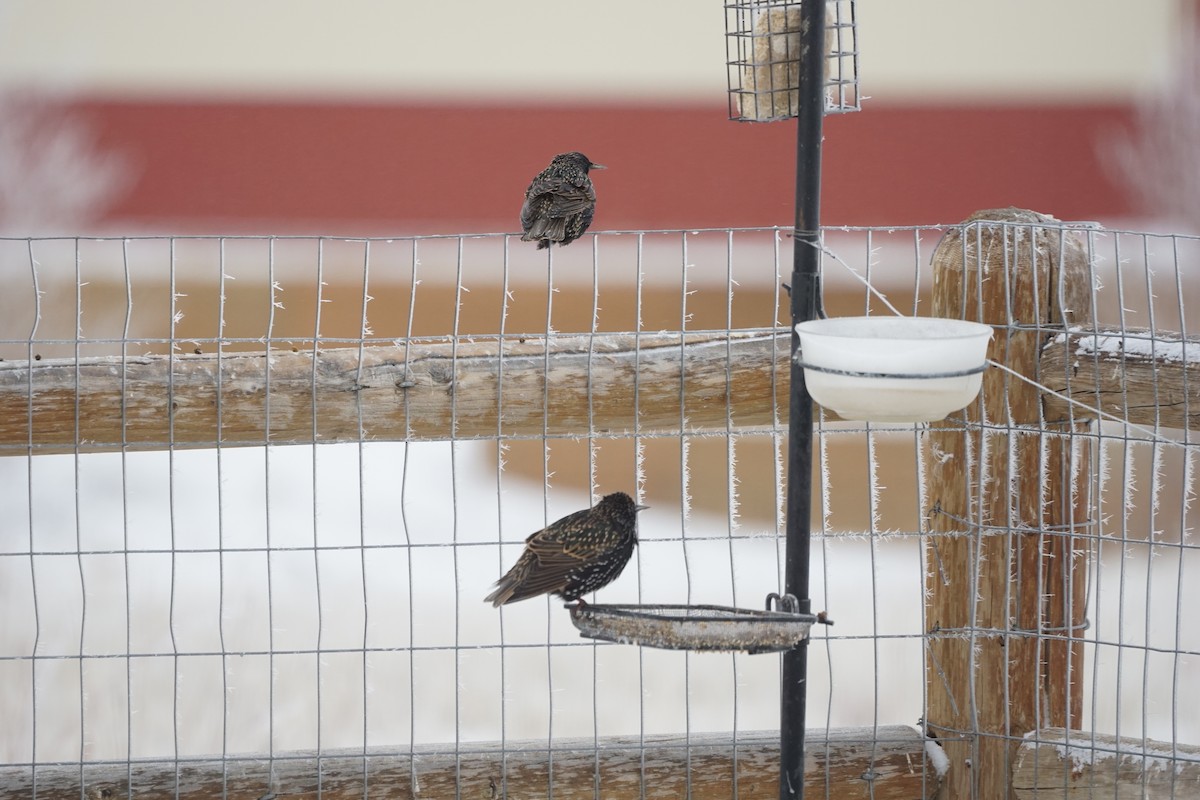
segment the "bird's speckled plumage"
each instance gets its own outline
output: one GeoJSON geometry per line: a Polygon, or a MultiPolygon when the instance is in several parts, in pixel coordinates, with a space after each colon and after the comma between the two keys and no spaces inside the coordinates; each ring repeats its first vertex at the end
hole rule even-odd
{"type": "Polygon", "coordinates": [[[496,606],[544,594],[556,594],[570,603],[610,583],[623,571],[637,542],[637,512],[644,509],[622,491],[604,496],[593,508],[579,511],[562,518],[527,538],[524,550],[515,565],[496,583],[494,591],[484,599],[496,606]]]}
{"type": "Polygon", "coordinates": [[[603,165],[595,164],[579,151],[555,155],[548,167],[536,176],[527,189],[520,215],[524,241],[538,241],[538,249],[548,248],[552,242],[564,246],[579,238],[588,228],[593,218],[596,202],[596,196],[588,173],[590,169],[605,169],[603,165]]]}

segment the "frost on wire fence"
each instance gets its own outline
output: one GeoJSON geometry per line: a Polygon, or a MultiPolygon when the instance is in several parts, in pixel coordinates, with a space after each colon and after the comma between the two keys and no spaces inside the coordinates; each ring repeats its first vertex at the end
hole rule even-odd
{"type": "MultiPolygon", "coordinates": [[[[781,587],[789,342],[786,288],[792,244],[786,229],[602,232],[547,255],[500,234],[376,240],[265,237],[0,240],[0,591],[6,618],[0,633],[0,796],[285,796],[607,796],[776,796],[779,656],[665,651],[581,639],[558,601],[537,598],[497,610],[482,600],[531,532],[616,490],[641,501],[640,544],[624,575],[597,595],[600,602],[724,604],[755,608],[781,587]]],[[[809,670],[809,797],[930,796],[946,781],[962,796],[991,796],[1000,769],[1019,796],[1061,796],[1068,784],[1111,797],[1114,783],[1190,788],[1200,768],[1200,631],[1189,611],[1200,606],[1195,509],[1200,344],[1187,311],[1200,307],[1200,239],[1020,219],[956,226],[826,229],[822,274],[828,315],[955,313],[996,327],[984,397],[942,424],[851,424],[822,411],[815,434],[813,597],[837,624],[814,627],[809,670]],[[963,484],[960,507],[938,494],[953,479],[963,484]],[[957,260],[957,279],[939,284],[934,271],[957,260]],[[1068,259],[1083,270],[1064,293],[1068,259]],[[1033,370],[1006,372],[1021,352],[1033,370]]]]}

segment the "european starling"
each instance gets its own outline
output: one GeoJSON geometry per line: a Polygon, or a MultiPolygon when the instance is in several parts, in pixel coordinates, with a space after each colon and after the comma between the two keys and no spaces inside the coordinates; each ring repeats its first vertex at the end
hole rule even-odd
{"type": "Polygon", "coordinates": [[[548,167],[535,177],[526,191],[520,216],[523,232],[522,241],[538,241],[538,249],[548,248],[552,242],[564,246],[577,239],[588,229],[595,211],[596,196],[588,173],[590,169],[606,169],[603,165],[593,163],[581,152],[569,152],[555,156],[548,167]]]}
{"type": "Polygon", "coordinates": [[[544,594],[556,594],[568,602],[579,600],[584,595],[599,589],[618,577],[629,560],[637,541],[637,512],[647,507],[636,504],[626,493],[618,492],[603,497],[593,508],[574,512],[528,537],[525,548],[515,565],[496,583],[496,589],[484,599],[496,606],[544,594]]]}

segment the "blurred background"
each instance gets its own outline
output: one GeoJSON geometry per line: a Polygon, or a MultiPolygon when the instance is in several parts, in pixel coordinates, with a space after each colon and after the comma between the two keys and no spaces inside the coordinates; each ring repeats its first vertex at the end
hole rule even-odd
{"type": "MultiPolygon", "coordinates": [[[[409,235],[514,232],[525,186],[556,152],[578,149],[610,169],[594,175],[599,202],[592,231],[790,226],[793,217],[795,125],[728,121],[724,8],[715,0],[368,2],[185,0],[0,0],[0,237],[0,354],[3,360],[340,346],[323,341],[431,336],[779,326],[787,321],[779,285],[792,244],[773,232],[600,236],[557,251],[551,292],[543,253],[505,238],[412,240],[409,235]],[[396,241],[132,240],[124,237],[212,235],[396,237],[396,241]],[[105,236],[111,241],[25,241],[34,236],[105,236]]],[[[778,660],[584,647],[557,605],[535,601],[498,613],[480,601],[531,531],[611,490],[635,491],[648,502],[638,559],[602,600],[759,604],[780,578],[784,436],[780,428],[741,436],[491,442],[388,443],[0,457],[0,653],[1,759],[21,761],[656,732],[769,728],[778,723],[778,660]]],[[[1195,231],[1200,203],[1200,69],[1194,53],[1200,0],[861,0],[857,5],[862,111],[826,119],[822,218],[827,226],[953,224],[979,209],[1015,205],[1069,219],[1158,231],[1195,231]]],[[[917,439],[912,430],[838,429],[824,434],[813,596],[839,620],[814,653],[811,725],[913,723],[922,712],[924,668],[917,439]]],[[[863,313],[872,303],[856,273],[911,313],[928,313],[929,255],[940,231],[829,232],[825,304],[835,314],[863,313]]],[[[1094,729],[1170,737],[1176,710],[1194,707],[1195,682],[1173,693],[1166,666],[1129,664],[1101,649],[1085,678],[1104,697],[1087,712],[1094,729]]],[[[1123,556],[1107,559],[1108,610],[1095,599],[1096,636],[1124,642],[1149,612],[1149,584],[1175,586],[1168,605],[1195,607],[1145,554],[1127,591],[1123,556]]],[[[1162,257],[1164,286],[1100,311],[1144,325],[1154,290],[1173,291],[1172,254],[1112,239],[1096,261],[1110,285],[1162,257]]],[[[1184,475],[1184,466],[1156,452],[1119,456],[1148,479],[1127,491],[1158,497],[1158,475],[1184,475]]],[[[1157,525],[1152,514],[1121,535],[1141,541],[1157,525]]],[[[1184,714],[1178,739],[1196,741],[1196,723],[1184,714]]],[[[1169,489],[1163,504],[1182,504],[1189,485],[1169,489]]],[[[1175,632],[1170,626],[1144,634],[1147,645],[1175,632]]]]}
{"type": "MultiPolygon", "coordinates": [[[[554,153],[577,149],[612,168],[598,178],[596,230],[785,225],[792,219],[793,124],[735,124],[726,120],[724,14],[720,2],[611,0],[604,3],[462,0],[451,4],[266,0],[260,2],[117,0],[106,4],[4,0],[0,7],[0,228],[9,233],[232,233],[389,235],[513,230],[523,188],[554,153]]],[[[827,224],[889,225],[955,222],[978,208],[1017,205],[1072,219],[1124,222],[1179,217],[1188,206],[1179,195],[1180,171],[1196,173],[1196,69],[1185,43],[1196,40],[1197,0],[1145,0],[1134,7],[1116,0],[966,0],[864,0],[858,4],[861,85],[867,113],[832,117],[826,127],[824,219],[827,224]]]]}

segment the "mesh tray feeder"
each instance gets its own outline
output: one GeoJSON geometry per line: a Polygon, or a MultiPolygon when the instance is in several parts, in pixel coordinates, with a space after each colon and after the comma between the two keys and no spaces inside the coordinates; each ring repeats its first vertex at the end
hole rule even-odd
{"type": "Polygon", "coordinates": [[[668,649],[700,651],[745,651],[751,653],[779,652],[791,649],[807,637],[817,615],[797,613],[795,599],[787,596],[778,603],[783,610],[770,610],[772,600],[780,600],[773,592],[767,599],[768,611],[709,605],[605,605],[577,604],[570,606],[571,619],[583,637],[668,649]]]}

